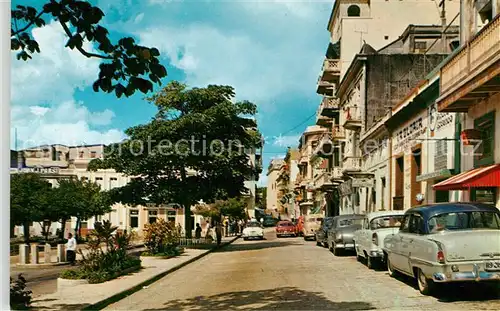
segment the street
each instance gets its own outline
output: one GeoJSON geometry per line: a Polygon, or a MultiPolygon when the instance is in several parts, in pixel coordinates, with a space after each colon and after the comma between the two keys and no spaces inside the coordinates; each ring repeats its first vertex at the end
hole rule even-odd
{"type": "Polygon", "coordinates": [[[500,297],[480,290],[453,287],[453,296],[447,295],[439,298],[423,296],[418,291],[412,281],[404,278],[396,279],[389,277],[386,271],[369,270],[350,255],[336,257],[326,249],[318,246],[312,241],[305,242],[302,238],[276,238],[273,230],[266,228],[266,241],[247,241],[239,240],[219,251],[211,254],[171,274],[130,296],[107,307],[107,310],[197,310],[246,309],[268,310],[272,309],[289,310],[315,309],[320,310],[366,310],[373,309],[396,310],[432,310],[445,308],[449,310],[500,310],[500,297]]]}

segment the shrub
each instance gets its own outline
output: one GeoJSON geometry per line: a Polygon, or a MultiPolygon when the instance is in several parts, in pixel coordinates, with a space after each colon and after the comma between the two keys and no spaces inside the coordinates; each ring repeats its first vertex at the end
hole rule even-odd
{"type": "Polygon", "coordinates": [[[31,303],[31,296],[32,292],[26,288],[26,280],[20,273],[15,281],[10,277],[10,305],[13,310],[23,310],[28,309],[31,303]]]}
{"type": "Polygon", "coordinates": [[[110,222],[105,221],[101,224],[96,224],[95,229],[90,233],[88,243],[90,250],[89,254],[85,255],[81,252],[83,259],[79,268],[75,270],[66,270],[60,276],[66,279],[86,279],[91,283],[100,283],[117,277],[122,274],[124,270],[134,267],[140,267],[140,259],[127,255],[127,249],[130,244],[131,235],[127,234],[113,234],[117,227],[111,226],[110,222]],[[106,253],[102,248],[103,243],[106,247],[106,253]]]}
{"type": "Polygon", "coordinates": [[[165,253],[167,250],[172,249],[178,246],[181,233],[180,227],[176,227],[174,223],[170,222],[167,222],[163,219],[159,219],[154,223],[146,225],[144,232],[144,237],[145,245],[148,249],[148,253],[153,254],[165,253]]]}
{"type": "Polygon", "coordinates": [[[184,249],[179,247],[169,247],[171,248],[166,248],[163,252],[159,253],[151,253],[148,251],[142,253],[141,256],[146,256],[165,257],[174,257],[178,256],[184,252],[184,249]]]}

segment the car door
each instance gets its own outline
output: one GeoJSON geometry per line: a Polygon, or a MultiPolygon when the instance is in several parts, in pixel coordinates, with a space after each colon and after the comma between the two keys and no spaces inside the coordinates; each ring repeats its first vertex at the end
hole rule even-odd
{"type": "Polygon", "coordinates": [[[400,265],[400,270],[409,274],[413,275],[411,266],[410,262],[410,258],[412,253],[415,249],[415,245],[414,243],[417,238],[418,241],[418,236],[421,231],[420,229],[421,219],[422,218],[419,214],[413,213],[408,216],[410,216],[408,229],[401,234],[400,251],[402,257],[400,265]]]}
{"type": "Polygon", "coordinates": [[[361,255],[363,255],[363,251],[365,248],[365,243],[366,243],[365,239],[365,235],[367,219],[365,217],[362,222],[362,227],[354,233],[355,244],[357,253],[361,255]]]}
{"type": "Polygon", "coordinates": [[[404,268],[405,263],[405,259],[402,246],[403,239],[405,235],[409,232],[409,228],[411,215],[409,214],[404,216],[399,232],[394,235],[392,240],[393,242],[390,248],[390,259],[392,267],[396,269],[405,271],[404,268]]]}
{"type": "Polygon", "coordinates": [[[412,235],[407,237],[408,241],[408,271],[412,274],[412,259],[424,259],[425,255],[427,251],[426,240],[424,236],[425,232],[424,223],[424,219],[421,214],[415,213],[412,217],[409,230],[412,235]]]}

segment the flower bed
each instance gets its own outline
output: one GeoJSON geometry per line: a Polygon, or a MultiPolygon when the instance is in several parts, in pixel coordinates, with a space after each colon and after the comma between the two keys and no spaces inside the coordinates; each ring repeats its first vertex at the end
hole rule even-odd
{"type": "Polygon", "coordinates": [[[150,251],[146,251],[141,254],[141,256],[148,257],[155,257],[164,258],[166,259],[178,256],[184,253],[184,249],[179,247],[172,247],[174,248],[167,249],[162,252],[156,253],[151,253],[150,251]]]}

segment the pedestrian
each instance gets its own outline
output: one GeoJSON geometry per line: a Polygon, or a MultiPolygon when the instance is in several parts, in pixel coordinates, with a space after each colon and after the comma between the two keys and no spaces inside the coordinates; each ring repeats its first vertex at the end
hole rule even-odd
{"type": "Polygon", "coordinates": [[[219,247],[221,243],[222,233],[222,227],[220,222],[217,222],[216,225],[216,230],[215,228],[216,234],[217,244],[219,247]]]}
{"type": "Polygon", "coordinates": [[[225,218],[223,223],[224,225],[224,234],[227,238],[228,234],[228,220],[229,219],[225,218]]]}
{"type": "Polygon", "coordinates": [[[195,234],[195,238],[197,239],[201,239],[202,228],[201,227],[199,223],[196,224],[195,234]]]}
{"type": "Polygon", "coordinates": [[[77,244],[76,240],[70,232],[68,235],[68,241],[66,245],[66,256],[71,265],[75,265],[76,255],[76,248],[77,244]]]}

